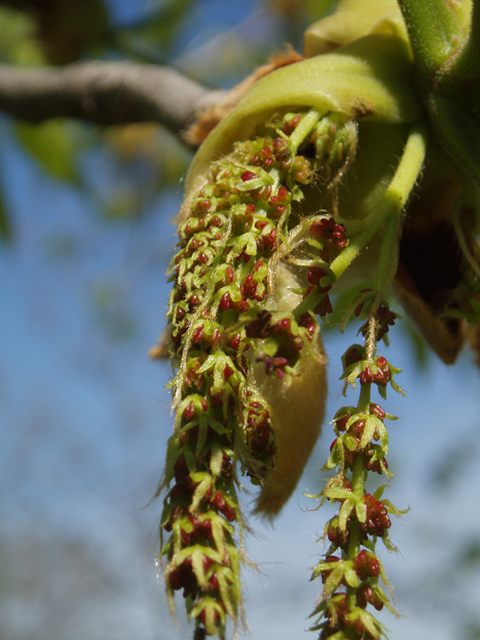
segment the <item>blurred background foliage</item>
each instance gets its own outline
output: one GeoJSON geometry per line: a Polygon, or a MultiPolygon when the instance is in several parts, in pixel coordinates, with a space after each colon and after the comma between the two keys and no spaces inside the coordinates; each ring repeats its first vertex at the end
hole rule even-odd
{"type": "MultiPolygon", "coordinates": [[[[158,549],[156,534],[159,505],[147,506],[161,474],[166,440],[171,429],[167,394],[168,367],[150,363],[146,354],[163,327],[168,288],[163,279],[175,242],[173,219],[181,199],[181,185],[192,154],[175,136],[153,123],[108,127],[57,119],[36,126],[0,115],[0,272],[0,332],[0,431],[3,444],[0,450],[0,640],[159,639],[188,636],[181,619],[179,636],[167,612],[161,582],[156,582],[153,561],[158,549]]],[[[411,345],[418,367],[406,384],[415,403],[414,393],[436,399],[440,423],[431,424],[431,399],[423,409],[395,400],[391,412],[405,416],[403,433],[392,437],[393,463],[399,473],[393,500],[402,508],[406,501],[422,516],[394,539],[407,557],[415,540],[416,554],[405,575],[396,566],[386,571],[397,585],[401,610],[411,617],[411,626],[396,627],[387,619],[394,637],[451,638],[480,639],[479,597],[480,539],[474,487],[478,485],[478,402],[455,409],[444,387],[474,395],[477,382],[467,355],[462,358],[458,376],[434,367],[423,342],[407,323],[396,323],[405,336],[392,360],[401,366],[412,364],[411,345]],[[415,429],[424,421],[430,435],[423,441],[415,429]],[[420,485],[427,487],[427,494],[414,494],[420,485]]],[[[151,0],[0,0],[0,61],[17,65],[61,65],[92,59],[171,64],[208,86],[230,87],[288,42],[299,50],[304,29],[334,7],[334,0],[151,0]]],[[[306,568],[315,562],[314,540],[327,516],[306,513],[307,501],[292,500],[273,533],[256,521],[252,557],[266,567],[269,578],[248,574],[247,613],[255,636],[263,640],[301,637],[318,587],[308,585],[306,568]]],[[[328,334],[333,396],[340,391],[338,362],[345,343],[328,334]]],[[[306,473],[305,482],[311,493],[318,493],[318,471],[329,443],[325,440],[306,473]]],[[[331,416],[338,406],[338,397],[332,397],[331,416]]]]}

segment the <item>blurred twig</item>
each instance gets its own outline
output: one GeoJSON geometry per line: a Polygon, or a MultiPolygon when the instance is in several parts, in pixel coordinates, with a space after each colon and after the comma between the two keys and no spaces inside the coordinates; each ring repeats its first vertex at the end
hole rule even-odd
{"type": "Polygon", "coordinates": [[[196,114],[214,103],[223,95],[223,91],[211,90],[185,76],[172,67],[138,64],[130,62],[84,62],[57,68],[36,68],[24,69],[0,63],[0,110],[15,117],[37,123],[56,117],[71,117],[106,125],[112,125],[151,121],[162,124],[175,134],[181,134],[192,121],[196,114]]]}

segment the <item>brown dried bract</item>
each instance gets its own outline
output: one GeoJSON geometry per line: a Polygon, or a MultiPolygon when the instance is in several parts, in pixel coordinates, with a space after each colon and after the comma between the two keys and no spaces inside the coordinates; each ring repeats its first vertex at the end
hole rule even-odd
{"type": "Polygon", "coordinates": [[[274,70],[303,60],[303,56],[296,52],[291,45],[287,45],[286,51],[272,55],[269,61],[265,64],[257,68],[245,79],[223,95],[223,96],[217,103],[198,113],[196,120],[187,130],[183,135],[184,140],[192,147],[197,147],[201,144],[208,134],[233,108],[253,85],[258,80],[274,70]]]}

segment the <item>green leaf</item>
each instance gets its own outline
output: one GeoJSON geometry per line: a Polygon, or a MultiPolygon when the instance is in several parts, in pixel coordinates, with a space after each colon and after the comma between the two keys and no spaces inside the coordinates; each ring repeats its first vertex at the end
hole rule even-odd
{"type": "Polygon", "coordinates": [[[15,122],[14,129],[19,142],[24,148],[40,165],[44,170],[54,178],[68,182],[78,186],[80,181],[76,163],[77,149],[73,137],[64,122],[60,120],[53,120],[37,125],[24,122],[15,122]]]}
{"type": "Polygon", "coordinates": [[[141,54],[151,55],[160,52],[164,53],[173,45],[178,34],[178,30],[181,25],[189,16],[189,8],[193,0],[170,0],[170,2],[163,3],[163,5],[159,11],[153,15],[149,15],[146,19],[134,25],[120,30],[117,35],[117,41],[121,47],[123,43],[127,47],[131,46],[141,54]]]}

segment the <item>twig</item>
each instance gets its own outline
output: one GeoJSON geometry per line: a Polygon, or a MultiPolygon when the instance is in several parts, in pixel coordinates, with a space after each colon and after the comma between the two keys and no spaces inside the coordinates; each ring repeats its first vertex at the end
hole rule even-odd
{"type": "Polygon", "coordinates": [[[25,69],[0,63],[0,110],[18,118],[37,123],[56,117],[71,117],[106,125],[112,125],[151,121],[160,123],[177,135],[182,133],[194,119],[195,115],[218,101],[226,92],[218,90],[211,90],[188,78],[172,67],[138,64],[130,62],[82,62],[59,68],[35,68],[25,69]]]}

